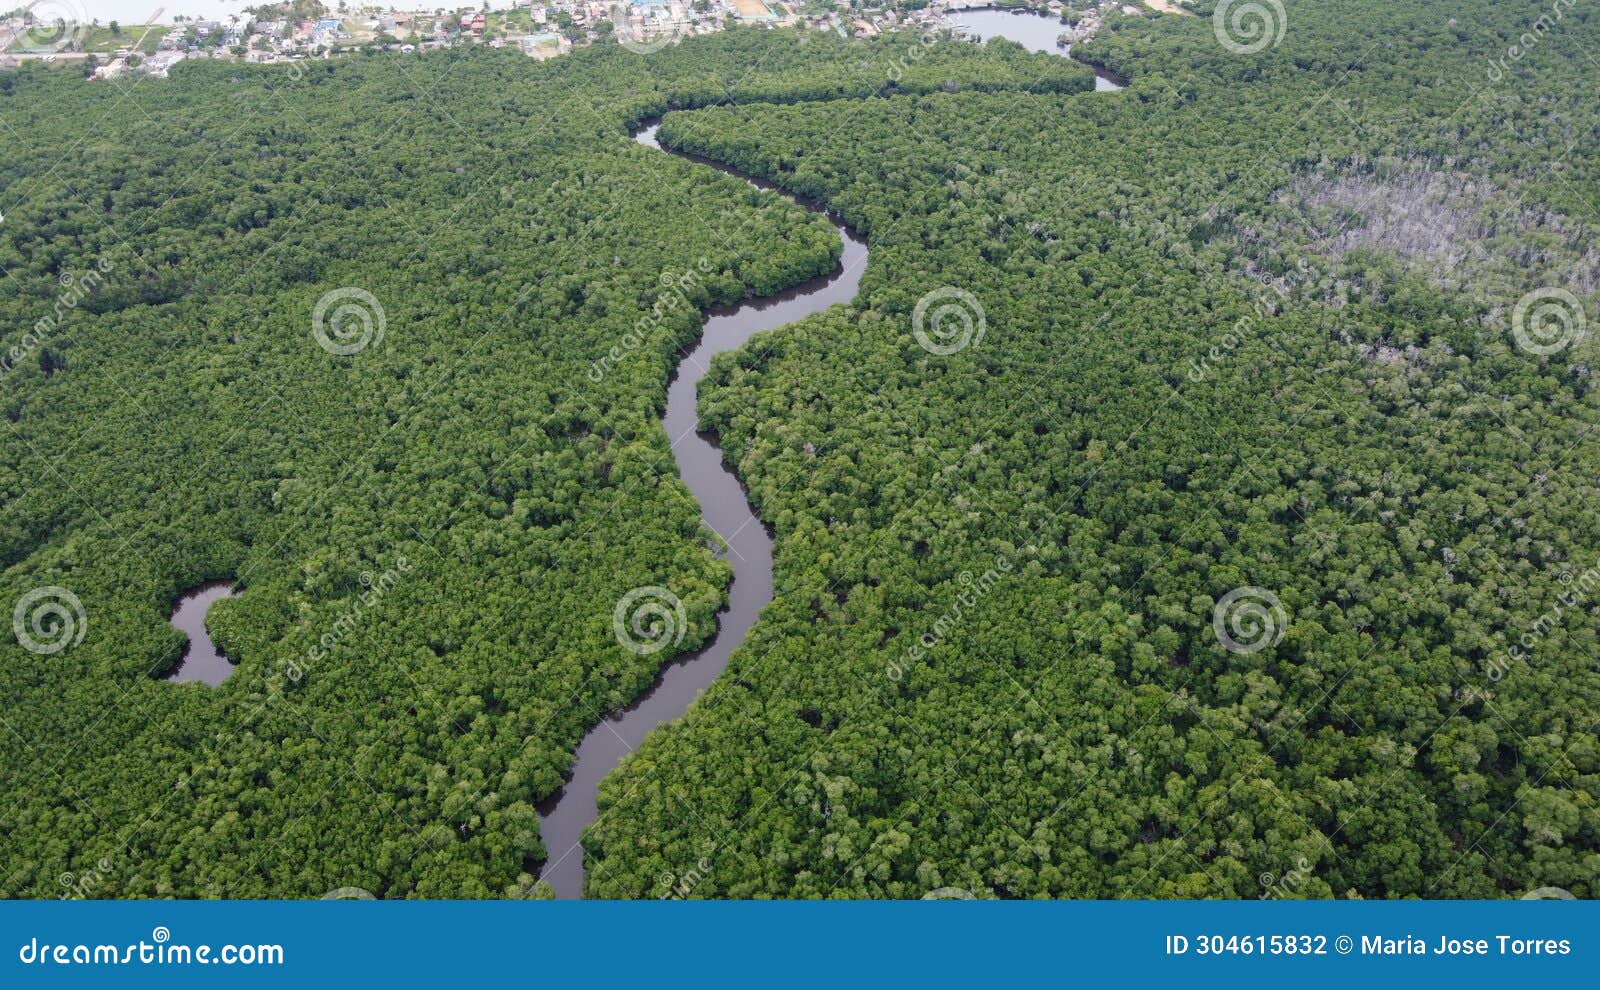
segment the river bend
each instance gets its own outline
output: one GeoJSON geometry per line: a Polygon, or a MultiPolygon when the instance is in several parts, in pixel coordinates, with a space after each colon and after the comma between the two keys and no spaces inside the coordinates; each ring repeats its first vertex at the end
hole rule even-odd
{"type": "MultiPolygon", "coordinates": [[[[733,573],[727,605],[718,613],[715,637],[700,651],[681,657],[665,668],[652,687],[627,707],[606,716],[586,734],[578,746],[570,775],[563,787],[538,807],[548,859],[541,875],[562,899],[582,897],[584,867],[580,832],[596,818],[599,782],[659,724],[679,718],[699,694],[718,678],[772,596],[772,536],[752,510],[738,477],[725,465],[715,437],[699,431],[696,410],[699,385],[716,355],[742,347],[753,334],[791,323],[856,297],[868,254],[866,241],[829,214],[845,246],[837,269],[777,294],[705,311],[704,331],[696,343],[681,354],[671,379],[662,424],[671,444],[679,476],[701,506],[703,523],[724,540],[733,573]]],[[[764,190],[775,186],[715,162],[661,147],[656,136],[660,122],[652,121],[633,135],[637,142],[716,169],[764,190]]],[[[790,196],[796,203],[816,212],[826,212],[819,204],[790,196]]]]}

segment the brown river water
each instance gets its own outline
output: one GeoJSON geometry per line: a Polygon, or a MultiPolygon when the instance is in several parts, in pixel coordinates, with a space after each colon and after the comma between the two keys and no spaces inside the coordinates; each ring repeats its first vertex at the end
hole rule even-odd
{"type": "Polygon", "coordinates": [[[213,643],[205,627],[205,618],[212,604],[223,597],[234,597],[238,594],[230,581],[213,581],[194,587],[179,597],[169,623],[187,635],[189,641],[179,661],[165,677],[175,681],[197,681],[213,686],[221,684],[234,670],[235,666],[213,643]]]}
{"type": "MultiPolygon", "coordinates": [[[[715,637],[702,650],[679,658],[665,668],[653,686],[631,704],[606,716],[582,738],[564,786],[538,806],[542,836],[549,856],[540,874],[562,900],[582,897],[585,864],[581,844],[582,831],[596,819],[598,784],[659,725],[681,717],[693,701],[726,669],[731,653],[742,643],[772,595],[772,535],[756,516],[735,473],[724,464],[716,436],[699,431],[696,411],[698,388],[715,355],[742,347],[753,334],[788,324],[855,298],[868,257],[866,242],[829,213],[843,243],[841,260],[835,271],[774,295],[706,311],[703,336],[680,356],[671,380],[662,424],[672,444],[679,476],[701,505],[703,523],[726,542],[733,575],[727,606],[718,613],[715,637]]],[[[1000,34],[1035,50],[1064,54],[1054,43],[1063,27],[1053,18],[975,10],[962,12],[956,21],[983,39],[1000,34]]],[[[638,143],[718,170],[764,190],[775,186],[708,159],[662,148],[656,137],[659,121],[651,121],[633,135],[638,143]]],[[[1125,81],[1097,68],[1097,91],[1121,89],[1125,81]]],[[[816,212],[827,213],[820,204],[791,196],[793,200],[816,212]]]]}
{"type": "MultiPolygon", "coordinates": [[[[720,675],[772,596],[772,538],[766,526],[758,520],[735,473],[725,465],[715,436],[697,430],[696,402],[699,384],[717,354],[742,347],[756,332],[780,327],[855,298],[868,256],[866,242],[831,216],[844,244],[837,270],[777,294],[707,311],[703,334],[680,358],[670,384],[662,424],[671,443],[679,475],[701,506],[703,523],[725,541],[733,575],[727,606],[717,615],[717,632],[706,648],[673,661],[644,695],[603,719],[579,743],[571,773],[563,788],[540,805],[541,831],[549,856],[541,875],[561,898],[580,898],[583,884],[582,830],[596,818],[598,783],[658,725],[682,716],[694,699],[720,675]]],[[[767,190],[775,187],[714,162],[670,151],[767,190]]],[[[641,144],[664,151],[656,139],[658,123],[652,122],[633,136],[641,144]]],[[[824,212],[818,204],[795,199],[810,210],[824,212]]]]}

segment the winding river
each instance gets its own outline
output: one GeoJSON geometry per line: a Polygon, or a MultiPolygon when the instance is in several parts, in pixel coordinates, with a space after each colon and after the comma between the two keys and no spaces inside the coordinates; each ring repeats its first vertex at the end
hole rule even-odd
{"type": "MultiPolygon", "coordinates": [[[[660,724],[679,718],[724,669],[772,596],[772,535],[755,515],[737,475],[724,464],[716,436],[698,431],[697,390],[715,355],[742,347],[753,334],[791,323],[855,298],[868,257],[867,243],[818,203],[791,196],[800,205],[830,217],[844,245],[836,271],[774,295],[706,311],[703,335],[679,360],[670,383],[662,424],[672,445],[679,476],[701,506],[703,523],[725,541],[733,575],[727,606],[716,615],[717,631],[706,648],[678,659],[663,670],[652,687],[627,707],[606,716],[583,736],[564,786],[539,805],[541,833],[549,855],[540,875],[562,900],[582,897],[584,877],[582,830],[596,819],[598,784],[660,724]]],[[[980,18],[965,25],[983,38],[1002,33],[1040,51],[1054,51],[1055,19],[997,14],[1003,23],[980,18]],[[1051,25],[1028,23],[1047,19],[1051,25]]],[[[762,189],[776,190],[776,186],[713,161],[662,147],[656,137],[660,121],[650,121],[632,136],[639,143],[715,169],[762,189]]],[[[1097,69],[1097,90],[1120,89],[1123,81],[1097,69]]],[[[968,11],[967,18],[990,12],[968,11]]]]}
{"type": "MultiPolygon", "coordinates": [[[[706,311],[703,335],[680,359],[670,383],[662,424],[672,445],[679,476],[701,506],[703,523],[725,541],[733,575],[727,606],[717,614],[717,631],[706,648],[678,659],[664,670],[653,686],[626,708],[608,715],[586,734],[578,746],[571,773],[563,788],[540,805],[541,832],[550,857],[540,875],[562,899],[581,897],[583,881],[582,829],[596,819],[598,783],[658,725],[680,717],[694,700],[725,669],[732,651],[741,643],[772,596],[772,538],[765,525],[758,520],[735,473],[725,465],[715,436],[697,431],[697,389],[715,355],[742,347],[754,333],[788,324],[855,298],[869,253],[864,240],[831,216],[845,247],[836,270],[778,294],[706,311]]],[[[662,148],[656,138],[659,122],[652,121],[633,136],[638,143],[716,168],[764,190],[775,186],[711,161],[662,148]]],[[[810,210],[825,212],[818,203],[795,199],[810,210]]]]}
{"type": "Polygon", "coordinates": [[[220,580],[207,582],[185,592],[176,603],[169,623],[188,637],[188,642],[177,664],[165,675],[167,679],[180,682],[196,681],[212,686],[218,686],[234,672],[235,666],[212,641],[205,624],[206,616],[211,606],[222,598],[238,596],[239,592],[230,581],[220,580]]]}

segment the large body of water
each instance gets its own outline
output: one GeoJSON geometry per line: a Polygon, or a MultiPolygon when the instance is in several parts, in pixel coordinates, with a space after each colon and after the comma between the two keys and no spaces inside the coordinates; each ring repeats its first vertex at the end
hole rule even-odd
{"type": "MultiPolygon", "coordinates": [[[[977,8],[950,13],[945,19],[953,27],[958,27],[985,41],[997,36],[1016,42],[1033,51],[1069,55],[1071,46],[1058,46],[1058,37],[1069,28],[1056,17],[1026,12],[1014,12],[988,8],[977,8]]],[[[1126,80],[1107,70],[1096,67],[1096,91],[1112,91],[1124,88],[1126,80]]]]}
{"type": "MultiPolygon", "coordinates": [[[[742,347],[754,333],[788,324],[855,297],[869,253],[865,241],[834,219],[845,249],[837,270],[775,295],[707,311],[702,338],[678,358],[662,423],[671,444],[679,476],[698,501],[705,525],[726,541],[733,577],[727,606],[717,615],[718,629],[708,646],[669,665],[650,690],[623,710],[607,716],[586,735],[578,747],[571,774],[563,788],[540,806],[541,830],[549,857],[541,875],[562,898],[580,898],[585,874],[580,832],[596,818],[599,782],[659,724],[678,718],[727,666],[732,651],[740,645],[772,596],[772,539],[765,525],[756,518],[737,475],[725,465],[715,436],[699,432],[696,410],[698,387],[716,354],[742,347]]],[[[672,152],[768,190],[772,185],[696,156],[672,152]]],[[[656,138],[658,126],[654,121],[634,135],[638,143],[664,151],[656,138]]],[[[808,208],[821,211],[819,204],[796,200],[808,208]]]]}

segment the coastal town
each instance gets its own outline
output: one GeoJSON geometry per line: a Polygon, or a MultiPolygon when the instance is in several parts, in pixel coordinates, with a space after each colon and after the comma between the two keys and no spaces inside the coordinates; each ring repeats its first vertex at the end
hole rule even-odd
{"type": "MultiPolygon", "coordinates": [[[[27,7],[0,16],[0,69],[15,69],[28,60],[79,63],[88,78],[101,80],[130,76],[165,78],[174,65],[188,59],[218,59],[264,64],[292,63],[362,52],[412,53],[472,45],[515,49],[534,59],[548,59],[588,44],[615,43],[640,51],[741,25],[763,28],[794,27],[835,32],[846,37],[867,37],[894,30],[920,31],[950,27],[947,17],[953,12],[990,5],[984,0],[946,0],[898,6],[786,0],[517,0],[502,10],[476,7],[406,10],[373,6],[327,8],[315,0],[264,5],[214,21],[177,15],[170,24],[128,25],[49,20],[27,7]]],[[[1089,36],[1108,14],[1140,15],[1142,7],[1117,0],[1045,0],[1014,8],[1060,17],[1063,43],[1089,36]]]]}

